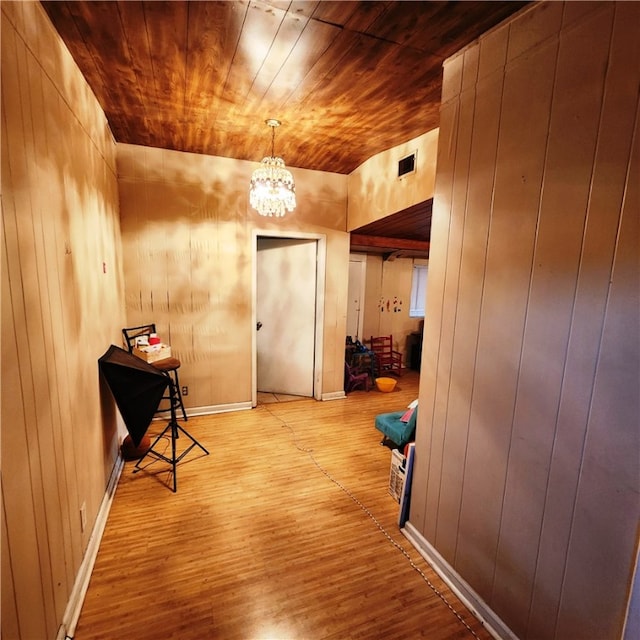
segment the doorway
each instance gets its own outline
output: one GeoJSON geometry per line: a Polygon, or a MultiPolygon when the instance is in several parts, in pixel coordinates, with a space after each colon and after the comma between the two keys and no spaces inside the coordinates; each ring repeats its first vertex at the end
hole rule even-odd
{"type": "Polygon", "coordinates": [[[348,295],[347,318],[347,336],[351,336],[354,341],[357,339],[362,340],[364,313],[366,266],[366,256],[357,254],[350,254],[349,263],[348,295]]]}
{"type": "Polygon", "coordinates": [[[322,328],[324,277],[324,238],[311,235],[270,234],[255,234],[254,255],[254,331],[253,336],[254,376],[252,405],[257,406],[258,392],[291,396],[320,398],[322,328]]]}

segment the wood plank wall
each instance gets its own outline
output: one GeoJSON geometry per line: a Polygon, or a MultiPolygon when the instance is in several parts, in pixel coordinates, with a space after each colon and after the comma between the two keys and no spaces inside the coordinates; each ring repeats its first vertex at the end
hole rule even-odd
{"type": "Polygon", "coordinates": [[[445,64],[425,336],[411,523],[518,637],[539,640],[555,638],[607,639],[621,637],[638,546],[640,432],[638,389],[639,372],[638,125],[640,3],[556,2],[538,4],[485,36],[445,64]]]}
{"type": "Polygon", "coordinates": [[[2,348],[2,638],[17,640],[56,638],[118,451],[117,426],[112,405],[100,389],[97,359],[117,337],[124,314],[124,293],[119,238],[118,201],[115,167],[115,146],[103,113],[37,2],[3,2],[1,6],[2,74],[2,348]],[[81,529],[80,507],[86,504],[87,526],[81,529]]]}
{"type": "Polygon", "coordinates": [[[342,175],[293,168],[298,203],[296,210],[282,218],[264,218],[248,206],[248,184],[256,163],[124,144],[118,145],[118,171],[128,326],[155,322],[161,338],[169,342],[175,355],[181,360],[180,381],[190,389],[185,401],[188,408],[211,409],[252,402],[252,337],[255,330],[252,293],[255,233],[318,234],[326,237],[326,260],[324,297],[320,302],[324,307],[322,362],[322,394],[342,392],[344,383],[344,357],[349,239],[346,229],[347,177],[342,175]]]}

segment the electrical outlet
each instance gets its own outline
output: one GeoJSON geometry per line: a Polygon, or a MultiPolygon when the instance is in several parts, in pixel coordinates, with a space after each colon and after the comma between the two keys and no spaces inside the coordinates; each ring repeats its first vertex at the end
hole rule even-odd
{"type": "Polygon", "coordinates": [[[188,386],[183,386],[182,388],[182,392],[181,392],[183,396],[188,396],[188,386]]]}
{"type": "Polygon", "coordinates": [[[87,521],[86,510],[86,502],[83,502],[80,508],[80,515],[81,531],[84,532],[86,528],[87,521]]]}

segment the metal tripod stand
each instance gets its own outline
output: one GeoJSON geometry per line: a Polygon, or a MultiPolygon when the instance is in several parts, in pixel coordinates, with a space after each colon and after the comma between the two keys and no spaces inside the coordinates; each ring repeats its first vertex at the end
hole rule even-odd
{"type": "Polygon", "coordinates": [[[165,428],[155,439],[147,451],[137,462],[133,470],[133,474],[143,469],[139,466],[147,456],[151,456],[156,459],[164,461],[172,466],[173,476],[173,493],[177,492],[177,475],[176,466],[193,448],[197,446],[207,455],[210,453],[182,427],[178,424],[176,416],[176,409],[180,404],[179,397],[175,383],[171,377],[167,376],[169,378],[170,402],[170,407],[171,417],[165,428]],[[156,445],[170,430],[171,437],[171,458],[153,449],[156,445]],[[180,432],[183,434],[191,441],[188,447],[178,454],[177,453],[176,441],[179,437],[180,432]]]}

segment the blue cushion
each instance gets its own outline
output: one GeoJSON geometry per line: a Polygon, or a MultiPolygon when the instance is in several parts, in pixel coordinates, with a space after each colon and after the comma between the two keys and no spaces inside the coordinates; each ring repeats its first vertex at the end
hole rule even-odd
{"type": "Polygon", "coordinates": [[[375,427],[380,431],[390,440],[400,447],[404,447],[409,442],[413,441],[415,433],[417,414],[417,407],[413,412],[408,422],[403,422],[399,419],[405,414],[406,410],[393,412],[379,415],[375,417],[375,427]]]}

